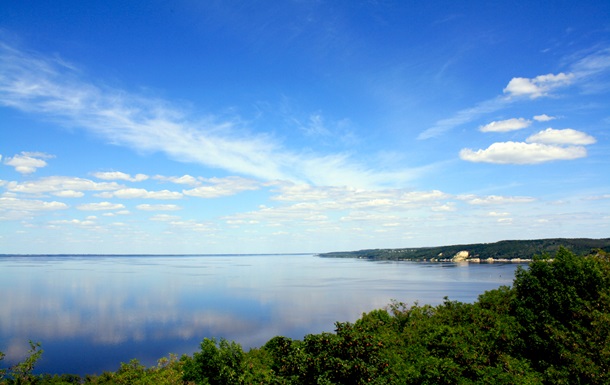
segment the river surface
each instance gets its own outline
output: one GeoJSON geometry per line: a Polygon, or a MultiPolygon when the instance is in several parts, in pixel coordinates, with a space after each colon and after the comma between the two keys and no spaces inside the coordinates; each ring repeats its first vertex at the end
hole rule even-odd
{"type": "Polygon", "coordinates": [[[106,370],[117,370],[120,363],[136,358],[149,367],[168,353],[193,354],[204,337],[221,337],[238,342],[245,350],[262,345],[276,334],[300,340],[307,334],[334,330],[335,321],[354,321],[364,312],[385,307],[393,300],[411,304],[440,304],[445,296],[452,300],[474,302],[480,293],[504,285],[511,285],[517,263],[473,264],[401,262],[375,262],[357,259],[321,258],[310,254],[303,255],[106,256],[0,256],[0,350],[8,355],[0,367],[4,367],[26,353],[29,340],[42,343],[44,354],[35,371],[53,373],[98,374],[106,370]]]}

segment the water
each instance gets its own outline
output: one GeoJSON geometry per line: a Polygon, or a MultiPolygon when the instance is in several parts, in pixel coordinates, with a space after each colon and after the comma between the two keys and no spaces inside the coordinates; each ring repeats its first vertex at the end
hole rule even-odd
{"type": "Polygon", "coordinates": [[[29,340],[40,342],[45,352],[37,367],[37,372],[91,374],[117,369],[120,363],[135,358],[147,366],[169,353],[190,354],[197,350],[203,337],[222,337],[238,342],[246,349],[260,346],[277,334],[301,340],[305,334],[333,331],[335,321],[354,321],[364,312],[385,307],[394,299],[405,303],[440,304],[446,295],[453,300],[472,302],[484,291],[512,283],[516,264],[469,264],[398,262],[376,262],[354,259],[330,259],[307,255],[225,255],[221,256],[72,256],[0,257],[0,350],[7,354],[7,363],[26,353],[29,340]]]}

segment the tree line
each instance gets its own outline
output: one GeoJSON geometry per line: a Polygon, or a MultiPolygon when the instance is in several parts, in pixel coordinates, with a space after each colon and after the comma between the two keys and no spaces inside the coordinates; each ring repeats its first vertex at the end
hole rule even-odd
{"type": "Polygon", "coordinates": [[[595,239],[587,238],[550,238],[548,239],[518,240],[507,240],[490,243],[483,243],[413,248],[383,249],[371,249],[352,251],[321,253],[319,257],[336,258],[360,258],[374,260],[410,260],[414,261],[427,260],[451,259],[454,255],[462,251],[467,251],[470,257],[482,260],[493,259],[530,259],[535,255],[547,254],[554,255],[562,246],[578,255],[585,255],[595,250],[602,250],[610,253],[610,238],[595,239]]]}
{"type": "Polygon", "coordinates": [[[584,257],[560,247],[554,256],[544,255],[534,257],[528,268],[518,268],[512,287],[505,286],[481,294],[474,304],[448,300],[437,306],[393,302],[384,309],[373,310],[354,322],[337,322],[335,331],[307,335],[301,341],[277,335],[261,347],[245,352],[239,344],[223,339],[205,338],[195,354],[162,358],[155,367],[145,367],[136,360],[121,364],[117,371],[82,377],[68,374],[33,374],[34,365],[42,353],[39,344],[31,343],[30,355],[21,363],[0,371],[0,384],[227,384],[325,384],[610,384],[610,256],[603,249],[584,257]]]}

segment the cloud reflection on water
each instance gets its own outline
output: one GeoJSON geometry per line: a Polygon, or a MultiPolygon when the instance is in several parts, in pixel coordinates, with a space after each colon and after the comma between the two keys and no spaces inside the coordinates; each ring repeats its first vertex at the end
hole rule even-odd
{"type": "MultiPolygon", "coordinates": [[[[61,345],[63,341],[77,341],[78,350],[95,351],[96,347],[114,347],[119,353],[127,346],[165,344],[195,348],[203,337],[223,337],[237,341],[245,348],[259,346],[277,334],[301,339],[305,334],[333,330],[334,321],[353,321],[363,312],[386,306],[393,298],[410,303],[439,303],[446,294],[453,299],[473,301],[482,291],[512,282],[514,266],[507,265],[460,267],[448,269],[444,266],[407,263],[373,263],[356,260],[323,259],[310,256],[203,256],[199,257],[128,257],[0,258],[0,288],[6,295],[0,308],[0,349],[6,352],[8,357],[22,353],[30,339],[47,344],[61,345]]],[[[168,351],[161,352],[187,353],[191,351],[168,351]]],[[[124,361],[134,357],[116,357],[124,361]]]]}

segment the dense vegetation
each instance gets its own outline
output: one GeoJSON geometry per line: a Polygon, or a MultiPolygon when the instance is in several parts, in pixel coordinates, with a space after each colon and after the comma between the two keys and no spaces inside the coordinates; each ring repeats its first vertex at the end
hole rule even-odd
{"type": "Polygon", "coordinates": [[[204,339],[200,350],[191,356],[162,358],[157,366],[146,368],[136,360],[121,364],[117,371],[83,378],[70,375],[34,375],[31,370],[42,352],[39,345],[32,343],[30,355],[25,361],[0,373],[1,384],[204,384],[542,384],[610,384],[610,255],[601,250],[582,258],[567,249],[559,248],[552,261],[548,255],[535,257],[528,269],[518,269],[512,287],[505,287],[483,293],[474,304],[448,300],[437,306],[415,304],[410,306],[397,302],[382,310],[374,310],[353,323],[337,323],[335,333],[308,334],[302,341],[279,336],[273,338],[260,348],[244,352],[237,343],[224,340],[204,339]]]}
{"type": "Polygon", "coordinates": [[[555,238],[553,239],[521,240],[511,240],[488,243],[456,245],[432,247],[393,249],[374,249],[354,251],[322,253],[320,257],[343,258],[362,258],[374,260],[427,260],[450,259],[459,252],[467,251],[470,257],[485,260],[490,258],[495,260],[504,259],[530,259],[535,255],[549,254],[554,255],[560,247],[564,247],[578,255],[585,255],[590,253],[594,250],[602,250],[610,253],[610,238],[598,239],[579,238],[577,239],[555,238]]]}

